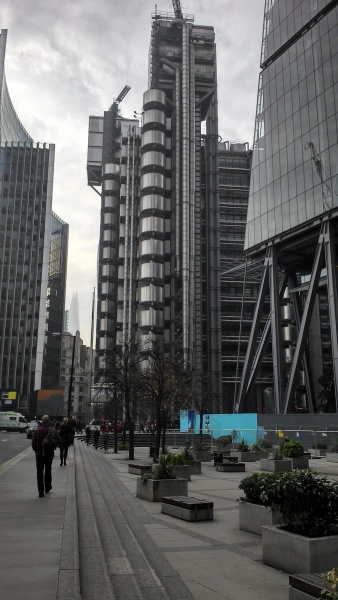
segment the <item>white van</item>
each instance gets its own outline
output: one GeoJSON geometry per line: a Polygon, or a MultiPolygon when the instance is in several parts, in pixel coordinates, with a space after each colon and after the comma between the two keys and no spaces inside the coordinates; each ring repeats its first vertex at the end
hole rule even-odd
{"type": "Polygon", "coordinates": [[[25,432],[29,424],[28,423],[23,415],[19,413],[13,412],[0,412],[0,430],[17,431],[21,433],[25,432]]]}

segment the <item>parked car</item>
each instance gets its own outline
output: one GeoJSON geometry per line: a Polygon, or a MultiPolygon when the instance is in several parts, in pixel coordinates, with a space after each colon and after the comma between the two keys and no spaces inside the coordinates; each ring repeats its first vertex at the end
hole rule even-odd
{"type": "Polygon", "coordinates": [[[36,420],[34,420],[30,422],[28,427],[27,430],[27,439],[31,439],[33,436],[33,432],[37,429],[40,424],[40,421],[36,420]]]}

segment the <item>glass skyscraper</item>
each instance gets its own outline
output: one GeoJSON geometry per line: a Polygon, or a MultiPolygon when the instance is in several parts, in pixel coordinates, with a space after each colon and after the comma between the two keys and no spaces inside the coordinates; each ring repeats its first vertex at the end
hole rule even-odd
{"type": "Polygon", "coordinates": [[[318,378],[326,371],[331,371],[338,399],[337,287],[336,228],[338,211],[338,2],[330,0],[266,0],[259,84],[245,246],[248,257],[264,261],[261,287],[247,353],[236,410],[245,410],[250,396],[250,381],[258,373],[269,334],[272,341],[274,381],[274,412],[309,412],[321,410],[318,400],[318,378]],[[330,321],[331,352],[328,358],[326,336],[316,337],[315,332],[328,330],[326,318],[330,321]],[[271,311],[268,317],[263,317],[263,303],[269,294],[271,311]],[[328,301],[328,317],[324,317],[319,307],[323,305],[323,293],[328,301]]]}
{"type": "Polygon", "coordinates": [[[55,149],[53,145],[35,143],[28,134],[17,116],[11,101],[7,87],[4,68],[7,32],[1,29],[0,34],[0,254],[0,296],[1,300],[0,315],[0,388],[4,390],[12,390],[22,399],[28,400],[30,392],[41,388],[44,349],[46,330],[47,291],[50,272],[49,263],[51,246],[52,212],[52,196],[54,157],[55,149]]]}

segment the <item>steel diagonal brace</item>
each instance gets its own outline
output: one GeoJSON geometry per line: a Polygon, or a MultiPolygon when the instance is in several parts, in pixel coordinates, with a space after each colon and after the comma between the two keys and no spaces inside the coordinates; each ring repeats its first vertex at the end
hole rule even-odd
{"type": "MultiPolygon", "coordinates": [[[[314,412],[314,406],[313,401],[314,395],[313,384],[311,375],[311,371],[307,349],[305,348],[303,359],[303,366],[305,379],[305,383],[307,394],[309,408],[311,412],[314,412]]],[[[299,300],[296,292],[291,292],[290,295],[292,299],[295,313],[295,318],[297,330],[297,334],[299,331],[301,320],[300,313],[299,300]]],[[[296,288],[296,283],[294,275],[290,275],[291,288],[296,288]]]]}
{"type": "Polygon", "coordinates": [[[258,294],[257,301],[253,318],[253,323],[250,334],[246,356],[243,369],[237,403],[235,398],[234,400],[236,403],[234,407],[234,412],[237,413],[242,410],[246,399],[246,393],[252,365],[254,357],[262,313],[269,281],[269,263],[271,250],[268,247],[264,263],[261,282],[258,294]]]}
{"type": "Polygon", "coordinates": [[[318,286],[321,271],[324,261],[324,237],[326,224],[322,223],[321,229],[318,241],[309,287],[299,331],[299,333],[291,366],[291,370],[285,399],[284,414],[290,411],[290,406],[296,390],[297,384],[297,378],[303,357],[310,322],[318,286]]]}
{"type": "MultiPolygon", "coordinates": [[[[261,364],[270,338],[271,332],[271,312],[266,322],[260,342],[258,346],[256,354],[254,358],[251,370],[246,392],[246,396],[248,397],[251,391],[253,385],[255,381],[257,372],[261,364]]],[[[284,273],[280,286],[279,291],[279,298],[280,302],[283,299],[285,291],[287,285],[288,277],[286,273],[284,273]]]]}
{"type": "Polygon", "coordinates": [[[338,413],[338,320],[337,281],[337,258],[336,254],[334,230],[332,221],[326,221],[325,240],[325,250],[327,273],[327,288],[330,324],[332,355],[332,360],[335,388],[336,410],[338,413]]]}

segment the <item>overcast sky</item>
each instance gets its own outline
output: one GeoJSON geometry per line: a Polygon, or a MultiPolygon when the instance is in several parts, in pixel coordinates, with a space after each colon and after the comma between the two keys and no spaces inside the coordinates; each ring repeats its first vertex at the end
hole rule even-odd
{"type": "MultiPolygon", "coordinates": [[[[5,68],[8,87],[16,112],[34,141],[56,143],[56,157],[53,200],[53,211],[70,226],[66,309],[69,307],[73,292],[77,291],[79,296],[81,337],[87,345],[90,341],[92,291],[96,284],[96,263],[99,232],[100,198],[86,183],[86,171],[88,115],[102,115],[127,83],[132,88],[120,107],[123,117],[132,117],[134,110],[141,111],[143,92],[147,89],[148,55],[151,26],[151,13],[156,9],[154,0],[0,0],[0,29],[8,29],[5,68]]],[[[238,139],[252,143],[259,69],[264,0],[187,0],[181,4],[184,13],[195,14],[195,24],[214,26],[216,34],[218,73],[219,131],[224,141],[238,139]]],[[[157,0],[157,10],[173,12],[172,2],[168,0],[157,0]]]]}

